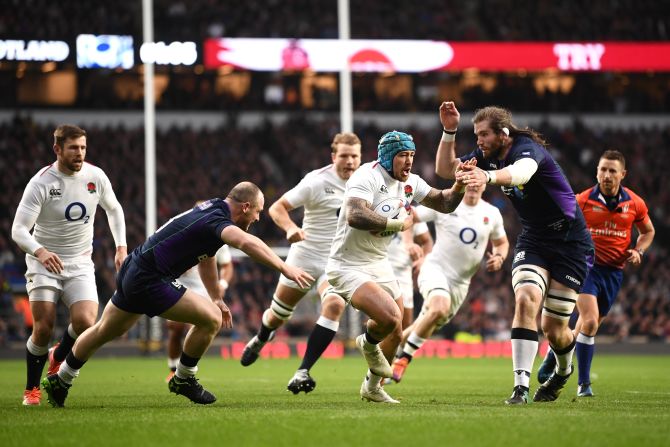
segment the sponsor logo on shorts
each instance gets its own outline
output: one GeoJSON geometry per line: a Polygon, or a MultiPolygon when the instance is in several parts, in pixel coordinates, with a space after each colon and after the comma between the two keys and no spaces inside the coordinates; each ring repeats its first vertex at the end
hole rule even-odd
{"type": "Polygon", "coordinates": [[[199,262],[200,262],[204,260],[209,258],[210,257],[206,254],[202,254],[204,255],[199,255],[197,258],[199,262]]]}
{"type": "Polygon", "coordinates": [[[516,263],[525,260],[525,251],[519,251],[515,256],[513,262],[514,263],[516,263]]]}
{"type": "Polygon", "coordinates": [[[171,284],[177,289],[180,289],[184,287],[182,283],[177,279],[174,279],[171,284]]]}
{"type": "Polygon", "coordinates": [[[577,285],[581,285],[581,282],[575,278],[569,275],[566,275],[565,277],[567,280],[572,282],[576,284],[577,285]]]}

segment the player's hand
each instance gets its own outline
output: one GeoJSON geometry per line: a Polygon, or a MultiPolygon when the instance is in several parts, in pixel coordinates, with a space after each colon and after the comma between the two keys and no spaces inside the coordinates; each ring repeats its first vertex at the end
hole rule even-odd
{"type": "Polygon", "coordinates": [[[45,247],[41,247],[35,251],[34,255],[38,260],[49,272],[59,274],[63,271],[64,265],[61,259],[55,253],[48,251],[45,247]]]}
{"type": "Polygon", "coordinates": [[[461,192],[465,192],[465,188],[472,180],[474,175],[474,171],[476,171],[476,164],[477,162],[475,158],[470,159],[465,162],[460,162],[456,169],[455,176],[456,185],[458,189],[459,187],[461,192]]]}
{"type": "Polygon", "coordinates": [[[415,219],[415,215],[412,209],[407,215],[403,220],[403,226],[401,231],[404,231],[410,229],[414,225],[415,219]]]}
{"type": "Polygon", "coordinates": [[[423,250],[418,244],[413,243],[407,246],[407,251],[412,261],[417,261],[422,258],[423,258],[424,255],[423,250]]]}
{"type": "Polygon", "coordinates": [[[216,306],[221,310],[222,316],[222,328],[228,328],[228,329],[233,327],[232,316],[230,310],[227,306],[222,299],[217,299],[213,301],[216,306]]]}
{"type": "Polygon", "coordinates": [[[449,130],[457,130],[460,120],[460,114],[455,105],[454,101],[447,101],[440,104],[439,112],[440,120],[444,129],[449,130]]]}
{"type": "Polygon", "coordinates": [[[634,249],[628,249],[627,251],[628,257],[626,261],[626,262],[632,264],[630,265],[639,266],[641,263],[642,257],[638,251],[634,249]]]}
{"type": "Polygon", "coordinates": [[[290,229],[286,232],[286,236],[287,240],[291,243],[299,242],[300,241],[305,240],[305,234],[302,228],[296,226],[290,229]]]}
{"type": "Polygon", "coordinates": [[[291,266],[283,262],[281,273],[286,277],[292,280],[298,284],[302,288],[308,288],[315,280],[310,274],[306,272],[299,268],[291,266]]]}
{"type": "Polygon", "coordinates": [[[118,272],[122,264],[126,258],[127,256],[127,247],[125,246],[120,246],[116,248],[116,252],[114,260],[115,264],[116,271],[118,272]]]}
{"type": "Polygon", "coordinates": [[[424,262],[425,258],[426,257],[422,257],[412,262],[412,272],[413,280],[416,281],[420,272],[420,270],[424,262]]]}
{"type": "Polygon", "coordinates": [[[487,271],[492,272],[497,271],[501,269],[504,262],[502,255],[498,254],[494,255],[491,251],[486,253],[487,258],[486,263],[486,267],[487,271]]]}

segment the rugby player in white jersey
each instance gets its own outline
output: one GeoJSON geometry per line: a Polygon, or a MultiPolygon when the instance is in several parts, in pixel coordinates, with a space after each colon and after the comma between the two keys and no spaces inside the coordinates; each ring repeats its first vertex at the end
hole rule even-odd
{"type": "Polygon", "coordinates": [[[442,214],[421,206],[415,210],[417,218],[423,222],[435,222],[436,240],[434,249],[425,259],[418,277],[418,285],[424,301],[421,313],[411,327],[406,328],[403,334],[404,345],[402,351],[394,361],[392,381],[399,382],[414,354],[434,332],[449,322],[456,314],[466,298],[471,280],[485,256],[487,271],[492,272],[500,270],[508,254],[509,244],[503,224],[503,220],[498,208],[481,199],[485,186],[468,186],[462,201],[455,211],[449,214],[442,214]],[[490,239],[492,247],[491,252],[486,251],[490,239]]]}
{"type": "MultiPolygon", "coordinates": [[[[168,331],[167,344],[168,364],[169,372],[165,382],[170,381],[176,372],[178,363],[182,352],[182,339],[191,325],[186,323],[171,320],[167,320],[167,327],[168,331]]],[[[234,270],[231,253],[228,245],[223,245],[216,253],[215,257],[218,269],[219,281],[223,295],[224,297],[233,276],[234,270]]],[[[194,266],[188,270],[178,278],[179,282],[205,299],[211,299],[204,283],[200,275],[198,266],[194,266]]],[[[198,201],[195,205],[203,204],[203,201],[198,201]]]]}
{"type": "Polygon", "coordinates": [[[26,277],[34,330],[27,342],[26,360],[27,368],[27,380],[23,401],[23,405],[39,405],[41,396],[39,385],[42,372],[48,356],[50,373],[56,371],[72,347],[77,336],[94,324],[98,313],[98,298],[92,259],[93,225],[98,203],[105,210],[116,246],[115,265],[117,270],[127,255],[124,215],[107,176],[100,168],[85,162],[87,147],[87,136],[83,129],[70,125],[61,125],[55,130],[53,149],[57,158],[56,162],[40,170],[29,182],[18,206],[12,227],[12,238],[26,253],[26,277]],[[60,299],[69,308],[70,322],[58,345],[50,350],[48,346],[56,319],[56,305],[60,299]]]}
{"type": "MultiPolygon", "coordinates": [[[[296,393],[300,391],[310,392],[315,386],[315,382],[309,375],[308,371],[335,336],[345,305],[344,299],[330,292],[324,270],[334,235],[347,181],[361,163],[361,142],[357,135],[350,133],[338,133],[331,142],[331,164],[308,173],[296,186],[287,192],[269,208],[269,213],[278,227],[285,231],[287,240],[292,244],[286,260],[287,264],[299,267],[318,280],[314,284],[322,300],[322,310],[315,329],[309,340],[305,360],[292,380],[294,389],[288,388],[296,393]],[[289,212],[300,207],[304,208],[302,228],[291,219],[289,212]],[[305,362],[311,362],[307,367],[305,362]]],[[[241,359],[242,366],[248,366],[256,361],[262,348],[271,338],[276,330],[291,318],[295,307],[310,289],[301,286],[281,275],[270,305],[264,312],[260,329],[245,347],[241,359]]]]}
{"type": "Polygon", "coordinates": [[[431,187],[420,177],[410,173],[416,148],[411,136],[403,132],[393,131],[383,135],[378,144],[378,161],[364,164],[352,176],[346,184],[343,210],[340,214],[337,229],[326,268],[328,279],[335,292],[369,317],[365,333],[356,338],[356,344],[368,363],[369,371],[360,388],[361,399],[376,402],[399,403],[385,392],[381,386],[381,378],[393,376],[389,362],[402,338],[402,298],[399,286],[387,257],[388,244],[394,233],[409,229],[414,224],[410,204],[415,201],[444,213],[452,212],[462,200],[465,174],[475,168],[470,161],[461,164],[455,176],[456,181],[450,189],[440,190],[431,187]]]}

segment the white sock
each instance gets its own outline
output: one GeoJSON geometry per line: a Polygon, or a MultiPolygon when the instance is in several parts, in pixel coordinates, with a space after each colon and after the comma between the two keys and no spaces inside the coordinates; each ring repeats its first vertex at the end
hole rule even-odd
{"type": "Polygon", "coordinates": [[[48,346],[39,346],[35,344],[32,340],[32,336],[27,339],[26,347],[29,352],[35,356],[41,356],[47,354],[49,349],[48,346]]]}
{"type": "Polygon", "coordinates": [[[368,372],[366,376],[366,386],[368,390],[372,390],[380,386],[382,379],[382,377],[375,374],[368,370],[368,372]]]}
{"type": "Polygon", "coordinates": [[[60,366],[58,373],[59,378],[65,383],[71,385],[74,378],[78,377],[79,373],[79,369],[74,369],[68,364],[66,359],[60,366]]]}
{"type": "Polygon", "coordinates": [[[538,351],[538,342],[525,339],[511,338],[514,376],[514,385],[516,386],[520,385],[529,388],[530,379],[533,363],[538,351]]]}
{"type": "Polygon", "coordinates": [[[426,339],[419,337],[415,332],[411,332],[403,348],[403,352],[412,356],[413,356],[415,352],[421,348],[421,346],[425,343],[426,339]]]}
{"type": "Polygon", "coordinates": [[[594,345],[595,343],[595,336],[588,336],[580,332],[577,336],[576,341],[576,342],[588,345],[594,345]]]}
{"type": "Polygon", "coordinates": [[[78,337],[78,335],[73,328],[72,324],[69,324],[67,330],[67,331],[71,338],[73,338],[75,341],[78,337]]]}
{"type": "Polygon", "coordinates": [[[179,360],[179,357],[175,358],[168,358],[167,362],[169,369],[172,369],[177,367],[177,364],[179,360]]]}
{"type": "Polygon", "coordinates": [[[320,316],[317,321],[316,324],[321,326],[332,331],[337,332],[339,328],[339,321],[334,321],[327,318],[323,316],[320,316]]]}
{"type": "Polygon", "coordinates": [[[196,372],[197,374],[198,369],[197,365],[193,367],[188,367],[184,365],[179,361],[178,360],[176,368],[177,367],[175,375],[179,378],[184,379],[195,376],[196,372]]]}
{"type": "Polygon", "coordinates": [[[558,375],[565,376],[571,373],[572,369],[572,360],[576,344],[574,340],[571,344],[571,348],[569,351],[559,355],[553,347],[552,349],[557,360],[555,371],[558,375]]]}

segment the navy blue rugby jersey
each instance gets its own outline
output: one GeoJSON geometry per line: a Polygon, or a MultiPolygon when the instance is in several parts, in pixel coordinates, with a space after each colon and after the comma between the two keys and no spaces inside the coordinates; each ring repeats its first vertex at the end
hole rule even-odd
{"type": "Polygon", "coordinates": [[[478,167],[485,170],[498,170],[510,165],[523,158],[531,158],[537,162],[539,168],[525,185],[511,186],[501,186],[502,191],[511,201],[518,213],[525,233],[529,235],[537,235],[543,237],[558,237],[565,238],[568,233],[581,238],[581,234],[586,228],[584,217],[577,203],[575,195],[561,168],[543,146],[526,136],[519,135],[514,137],[513,144],[505,158],[501,160],[494,158],[484,158],[483,153],[479,148],[469,154],[459,157],[462,162],[476,157],[478,167]]]}
{"type": "Polygon", "coordinates": [[[216,252],[224,243],[220,236],[223,229],[230,225],[234,225],[228,205],[223,199],[216,198],[208,200],[181,214],[174,217],[161,227],[140,246],[133,251],[132,255],[142,268],[153,270],[163,275],[176,278],[205,258],[214,257],[216,252]]]}

